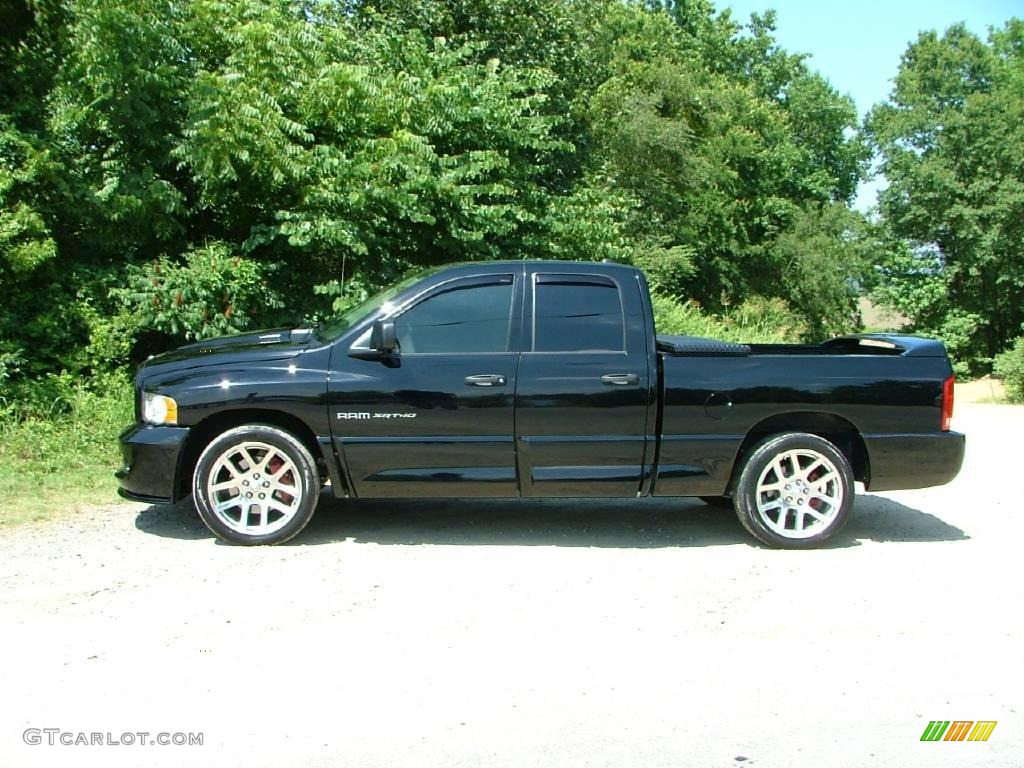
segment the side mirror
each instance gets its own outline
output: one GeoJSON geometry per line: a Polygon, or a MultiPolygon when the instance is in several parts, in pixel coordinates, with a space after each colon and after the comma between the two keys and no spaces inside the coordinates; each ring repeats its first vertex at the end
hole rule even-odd
{"type": "Polygon", "coordinates": [[[382,320],[377,320],[373,324],[370,341],[370,347],[382,353],[388,354],[394,352],[398,347],[394,321],[382,320]]]}

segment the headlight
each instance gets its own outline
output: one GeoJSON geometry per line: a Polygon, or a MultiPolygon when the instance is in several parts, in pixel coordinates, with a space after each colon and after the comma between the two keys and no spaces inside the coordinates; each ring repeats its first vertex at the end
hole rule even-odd
{"type": "Polygon", "coordinates": [[[177,423],[177,403],[173,398],[152,393],[144,392],[142,402],[142,417],[145,422],[156,425],[173,425],[177,423]]]}

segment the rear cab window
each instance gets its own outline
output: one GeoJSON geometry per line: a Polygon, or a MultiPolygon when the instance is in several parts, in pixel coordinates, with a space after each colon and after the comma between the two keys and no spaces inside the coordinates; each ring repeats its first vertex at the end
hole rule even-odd
{"type": "Polygon", "coordinates": [[[623,353],[626,349],[626,331],[622,297],[617,283],[610,278],[600,275],[536,274],[534,281],[532,352],[602,352],[623,353]]]}

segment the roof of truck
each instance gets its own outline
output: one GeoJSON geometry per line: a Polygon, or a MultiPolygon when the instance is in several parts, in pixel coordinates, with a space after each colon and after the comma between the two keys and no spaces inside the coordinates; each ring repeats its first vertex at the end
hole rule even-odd
{"type": "Polygon", "coordinates": [[[420,273],[424,276],[430,275],[449,270],[456,271],[497,272],[514,267],[522,268],[527,271],[546,270],[555,270],[563,272],[580,272],[623,271],[636,272],[638,268],[631,265],[607,261],[597,262],[558,260],[525,260],[467,261],[435,266],[428,268],[420,273]]]}

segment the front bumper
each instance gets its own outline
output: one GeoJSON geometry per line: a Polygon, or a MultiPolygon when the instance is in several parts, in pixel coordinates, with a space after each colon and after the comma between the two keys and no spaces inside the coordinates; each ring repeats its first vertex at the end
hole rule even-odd
{"type": "Polygon", "coordinates": [[[870,467],[870,479],[867,485],[868,491],[882,491],[921,488],[946,484],[955,478],[960,471],[964,456],[966,439],[963,434],[955,432],[942,432],[931,434],[902,434],[864,435],[870,467]]]}
{"type": "Polygon", "coordinates": [[[172,503],[179,498],[177,479],[178,465],[184,443],[189,431],[187,427],[134,425],[120,435],[122,467],[114,473],[120,484],[119,494],[125,498],[152,503],[172,503]]]}

